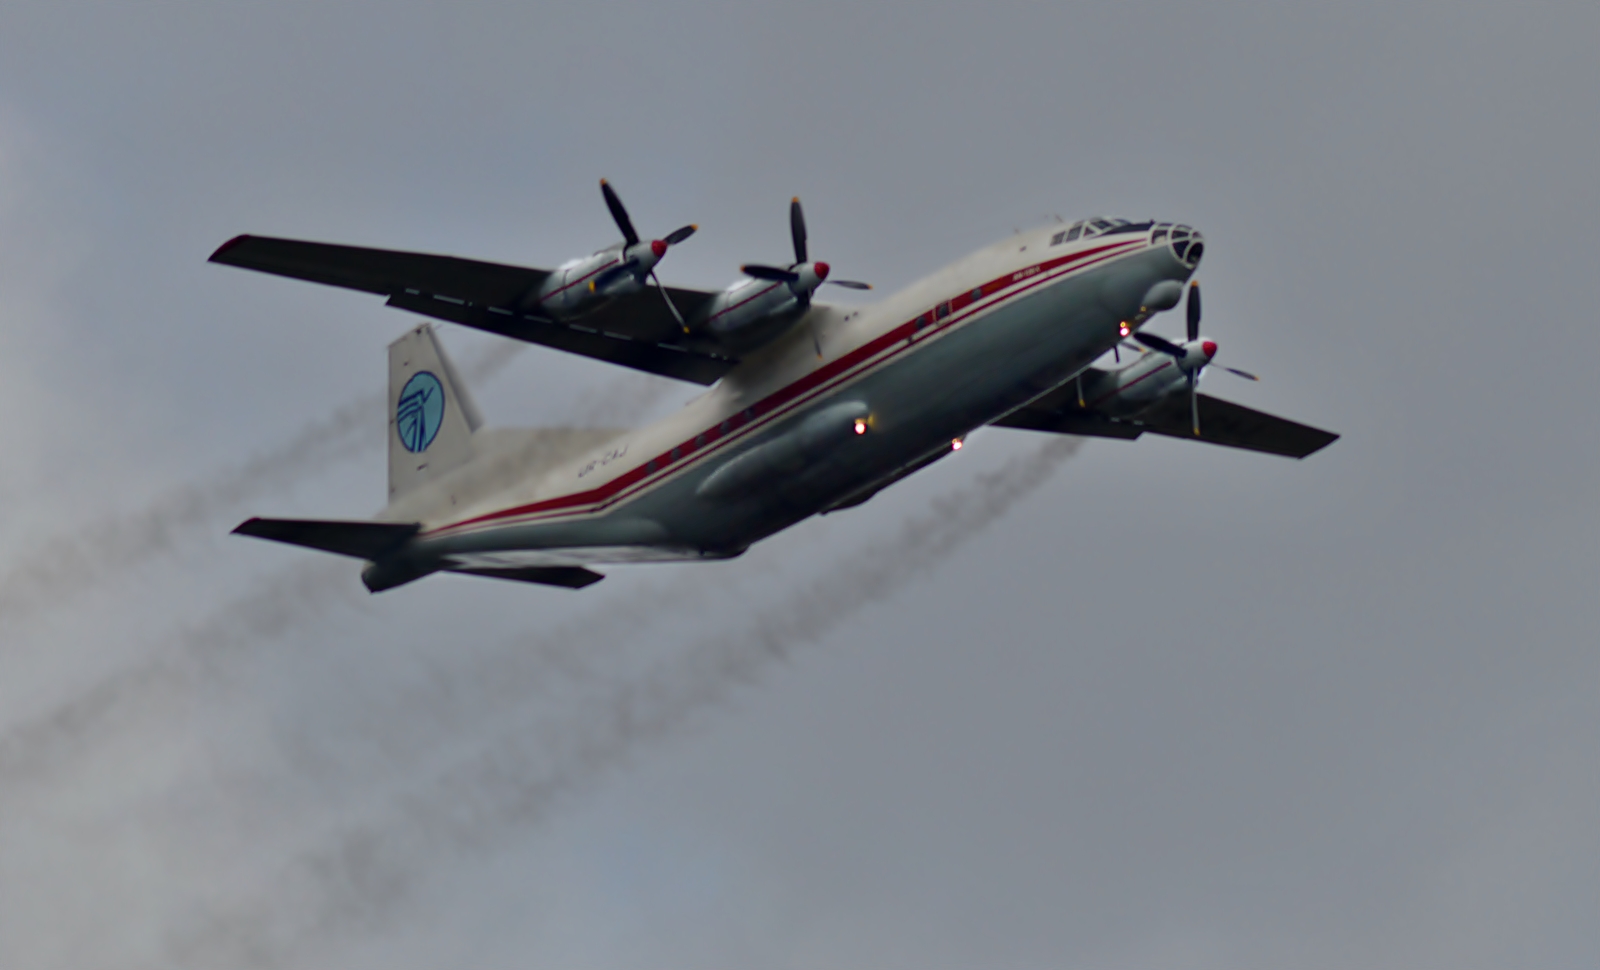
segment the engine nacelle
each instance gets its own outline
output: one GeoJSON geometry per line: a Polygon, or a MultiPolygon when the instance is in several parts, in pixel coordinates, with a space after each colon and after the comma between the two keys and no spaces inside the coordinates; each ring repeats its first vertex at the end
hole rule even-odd
{"type": "Polygon", "coordinates": [[[709,304],[699,327],[726,345],[744,348],[767,341],[810,306],[812,294],[828,275],[829,266],[822,262],[796,264],[784,272],[793,279],[746,278],[727,288],[709,304]]]}
{"type": "Polygon", "coordinates": [[[576,317],[608,300],[635,292],[643,287],[651,271],[669,248],[663,240],[649,240],[626,246],[614,246],[586,257],[562,264],[548,277],[527,305],[530,310],[536,308],[556,318],[576,317]]]}
{"type": "Polygon", "coordinates": [[[1086,407],[1111,417],[1133,417],[1146,411],[1169,396],[1190,394],[1190,380],[1209,364],[1217,349],[1216,343],[1210,340],[1193,340],[1174,346],[1183,353],[1181,357],[1159,351],[1144,354],[1118,370],[1097,373],[1082,380],[1081,390],[1086,407]]]}

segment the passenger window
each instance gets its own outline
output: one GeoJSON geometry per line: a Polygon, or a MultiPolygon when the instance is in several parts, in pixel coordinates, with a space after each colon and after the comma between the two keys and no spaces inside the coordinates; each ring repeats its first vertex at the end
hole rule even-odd
{"type": "Polygon", "coordinates": [[[680,447],[676,446],[671,450],[670,457],[670,461],[677,461],[680,456],[680,447]]]}
{"type": "Polygon", "coordinates": [[[984,295],[984,288],[981,286],[972,290],[971,299],[975,302],[980,301],[984,295]]]}
{"type": "Polygon", "coordinates": [[[951,305],[948,301],[939,305],[937,309],[937,319],[943,319],[951,314],[951,305]]]}

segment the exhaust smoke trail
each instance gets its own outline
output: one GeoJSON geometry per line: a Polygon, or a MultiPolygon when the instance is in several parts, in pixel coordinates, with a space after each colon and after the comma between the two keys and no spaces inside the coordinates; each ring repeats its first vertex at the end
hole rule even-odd
{"type": "MultiPolygon", "coordinates": [[[[497,842],[544,818],[553,807],[627,760],[641,746],[671,737],[695,715],[714,706],[796,648],[820,640],[861,609],[887,597],[981,531],[1049,479],[1057,467],[1081,447],[1081,439],[1058,438],[934,500],[930,509],[907,520],[885,540],[838,563],[801,589],[760,612],[752,623],[737,632],[701,641],[681,655],[657,663],[641,676],[619,677],[595,668],[594,639],[560,636],[510,642],[494,666],[438,686],[453,699],[436,721],[470,731],[468,712],[503,722],[474,746],[433,773],[429,783],[382,798],[388,810],[366,822],[348,826],[291,861],[256,897],[202,916],[193,927],[175,928],[159,963],[165,967],[277,967],[316,945],[381,927],[434,868],[456,859],[480,856],[497,842]],[[579,715],[539,731],[512,708],[518,699],[503,687],[557,677],[586,695],[579,715]],[[490,684],[499,686],[498,697],[484,692],[490,684]]],[[[407,757],[391,766],[401,779],[417,776],[424,765],[407,745],[407,757]]],[[[392,716],[397,722],[419,714],[414,703],[392,716]]]]}
{"type": "Polygon", "coordinates": [[[36,719],[19,724],[0,737],[0,806],[26,785],[65,770],[100,745],[131,734],[144,721],[169,718],[212,679],[229,660],[261,642],[275,640],[323,615],[329,608],[342,603],[353,608],[363,604],[367,595],[356,579],[351,560],[330,558],[281,572],[210,617],[175,634],[165,652],[144,664],[117,674],[36,719]]]}
{"type": "MultiPolygon", "coordinates": [[[[244,504],[337,463],[382,448],[386,396],[378,392],[345,404],[331,415],[311,423],[285,443],[199,484],[181,486],[160,495],[141,509],[105,517],[73,532],[46,539],[19,555],[21,564],[0,575],[0,624],[15,623],[41,611],[63,606],[76,596],[132,568],[178,553],[184,542],[205,531],[219,527],[244,504]]],[[[575,417],[600,426],[636,421],[678,384],[666,379],[629,374],[581,394],[569,409],[575,417]]],[[[523,349],[521,345],[495,346],[463,367],[464,380],[473,385],[493,378],[523,349]]]]}
{"type": "MultiPolygon", "coordinates": [[[[70,533],[42,541],[19,557],[21,563],[0,576],[0,621],[14,622],[36,612],[59,606],[103,581],[149,561],[177,553],[182,541],[217,525],[221,517],[251,499],[260,497],[334,463],[382,446],[386,394],[374,393],[345,404],[329,416],[310,423],[287,442],[200,483],[178,487],[156,497],[142,509],[108,516],[70,533]]],[[[522,348],[496,346],[463,369],[469,381],[486,381],[499,373],[522,348]]]]}
{"type": "MultiPolygon", "coordinates": [[[[363,604],[369,597],[355,579],[358,572],[352,560],[307,553],[308,563],[285,570],[197,624],[180,631],[156,658],[122,671],[42,715],[13,726],[0,735],[0,804],[42,775],[62,772],[127,732],[140,718],[159,717],[178,699],[220,675],[222,666],[253,648],[315,625],[332,606],[363,604]]],[[[381,445],[381,434],[367,435],[375,418],[383,415],[382,396],[349,404],[273,453],[281,457],[302,448],[315,451],[315,456],[295,455],[300,471],[310,471],[361,444],[381,445]]],[[[665,379],[640,380],[637,376],[603,385],[579,397],[576,410],[607,422],[633,423],[678,385],[665,379]]],[[[216,513],[253,494],[250,467],[278,461],[272,456],[265,456],[213,483],[213,500],[207,510],[181,510],[183,527],[208,526],[216,513]],[[228,482],[238,483],[231,491],[220,486],[228,482]]],[[[623,610],[611,606],[584,621],[581,630],[617,629],[620,622],[643,624],[637,609],[650,599],[645,598],[623,610]]],[[[474,361],[468,379],[483,380],[497,372],[511,355],[504,352],[474,361]]],[[[145,524],[168,520],[159,515],[147,515],[145,524]]],[[[139,558],[141,551],[131,546],[125,552],[139,558]]],[[[154,549],[141,556],[151,559],[162,550],[154,549]]],[[[674,588],[675,602],[687,590],[674,588]]],[[[0,581],[0,602],[4,601],[4,583],[0,581]]]]}

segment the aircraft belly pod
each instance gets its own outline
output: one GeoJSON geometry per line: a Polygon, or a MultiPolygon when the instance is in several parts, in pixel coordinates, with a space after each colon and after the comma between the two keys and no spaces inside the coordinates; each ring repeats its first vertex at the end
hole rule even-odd
{"type": "Polygon", "coordinates": [[[742,266],[746,279],[719,293],[666,287],[654,276],[661,257],[695,227],[644,242],[609,185],[602,190],[624,242],[551,272],[445,257],[240,236],[212,256],[219,262],[387,295],[392,305],[513,337],[714,387],[672,416],[637,429],[488,429],[430,325],[416,327],[390,346],[389,504],[374,522],[251,519],[235,531],[368,561],[362,579],[376,592],[437,572],[453,572],[577,589],[600,580],[594,564],[724,559],[810,515],[858,506],[884,487],[956,451],[967,434],[983,425],[1127,439],[1153,433],[1301,458],[1331,444],[1336,435],[1198,393],[1200,375],[1214,368],[1254,381],[1254,374],[1216,364],[1217,342],[1199,335],[1200,293],[1191,278],[1205,248],[1198,231],[1172,223],[1094,219],[1028,232],[983,249],[875,304],[848,311],[812,304],[812,294],[830,275],[828,264],[810,260],[800,201],[791,202],[792,264],[742,266]],[[1177,306],[1188,289],[1188,335],[1181,343],[1139,329],[1154,316],[1177,306]],[[1115,368],[1090,366],[1108,353],[1118,357],[1115,368]]]}
{"type": "Polygon", "coordinates": [[[791,430],[725,461],[699,483],[695,494],[708,499],[728,498],[751,492],[782,478],[799,475],[830,451],[846,445],[867,433],[870,409],[864,402],[852,400],[828,405],[807,416],[791,430]]]}

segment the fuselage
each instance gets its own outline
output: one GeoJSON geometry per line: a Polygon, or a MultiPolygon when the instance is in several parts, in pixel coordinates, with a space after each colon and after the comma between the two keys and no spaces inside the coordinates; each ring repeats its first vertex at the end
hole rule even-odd
{"type": "Polygon", "coordinates": [[[859,502],[885,484],[948,453],[953,441],[1066,383],[1154,313],[1173,304],[1162,296],[1193,273],[1201,248],[1198,234],[1181,226],[1111,225],[1088,237],[1056,226],[1021,234],[978,251],[877,303],[853,310],[814,304],[784,335],[749,355],[710,390],[667,419],[621,435],[579,458],[531,471],[510,487],[487,496],[443,481],[427,508],[393,509],[384,517],[424,522],[404,557],[413,569],[439,568],[437,564],[532,565],[728,557],[811,514],[859,502]]]}

